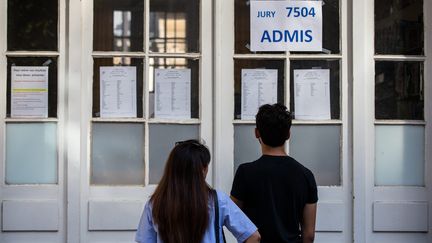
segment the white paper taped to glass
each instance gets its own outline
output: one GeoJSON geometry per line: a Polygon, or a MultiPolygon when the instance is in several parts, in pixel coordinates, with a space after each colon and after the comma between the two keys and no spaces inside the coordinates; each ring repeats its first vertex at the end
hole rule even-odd
{"type": "Polygon", "coordinates": [[[259,107],[265,104],[273,104],[277,102],[277,80],[278,78],[277,69],[241,69],[241,81],[242,88],[241,97],[241,120],[254,120],[257,113],[259,107]]]}
{"type": "Polygon", "coordinates": [[[191,119],[191,69],[155,69],[155,101],[154,105],[155,109],[155,118],[174,119],[191,119]]]}
{"type": "Polygon", "coordinates": [[[322,51],[322,1],[251,1],[250,10],[250,24],[251,51],[318,51],[322,51]]]}
{"type": "Polygon", "coordinates": [[[48,118],[48,67],[44,66],[11,66],[11,78],[12,82],[11,87],[11,117],[16,118],[31,117],[44,118],[48,118]]]}
{"type": "Polygon", "coordinates": [[[137,116],[136,82],[136,67],[124,66],[108,66],[104,67],[100,67],[100,117],[105,118],[113,118],[117,117],[126,118],[133,118],[137,116]]]}
{"type": "Polygon", "coordinates": [[[295,105],[295,119],[304,120],[327,120],[331,119],[330,104],[330,69],[303,69],[301,70],[294,70],[294,93],[295,97],[294,101],[295,105]]]}

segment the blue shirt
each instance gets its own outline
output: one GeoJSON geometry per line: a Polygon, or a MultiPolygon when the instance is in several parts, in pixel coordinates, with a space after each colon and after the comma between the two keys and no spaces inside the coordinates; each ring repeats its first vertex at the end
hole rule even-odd
{"type": "MultiPolygon", "coordinates": [[[[221,230],[224,225],[234,236],[238,242],[243,242],[253,234],[258,229],[249,219],[225,193],[218,191],[217,192],[219,207],[219,223],[221,230]]],[[[152,208],[149,202],[146,203],[136,234],[135,241],[141,243],[163,243],[158,234],[157,225],[153,224],[152,213],[152,208]]],[[[202,243],[216,243],[214,227],[214,208],[213,201],[209,199],[209,224],[203,238],[202,243]]],[[[220,242],[223,242],[222,236],[222,232],[220,232],[220,242]]]]}

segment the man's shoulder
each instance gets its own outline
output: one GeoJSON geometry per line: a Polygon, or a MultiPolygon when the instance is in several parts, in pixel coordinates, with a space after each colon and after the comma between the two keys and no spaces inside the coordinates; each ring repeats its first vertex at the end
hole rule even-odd
{"type": "Polygon", "coordinates": [[[314,175],[312,171],[300,162],[294,158],[290,156],[286,156],[285,158],[286,162],[286,166],[284,171],[286,171],[292,176],[300,176],[308,179],[309,180],[313,179],[314,181],[314,175]]]}
{"type": "Polygon", "coordinates": [[[293,166],[307,173],[312,173],[310,169],[309,169],[300,162],[294,158],[289,156],[287,156],[287,159],[291,162],[292,166],[293,166]]]}
{"type": "Polygon", "coordinates": [[[305,174],[309,176],[313,176],[313,172],[308,168],[306,166],[299,162],[296,162],[300,165],[299,166],[303,172],[305,174]]]}
{"type": "Polygon", "coordinates": [[[240,164],[238,168],[241,169],[245,169],[253,167],[255,164],[256,166],[256,161],[251,161],[253,162],[247,162],[240,164]]]}
{"type": "Polygon", "coordinates": [[[282,162],[287,164],[285,165],[289,165],[301,168],[305,167],[295,159],[289,156],[270,156],[264,155],[259,158],[253,161],[247,162],[240,164],[238,168],[244,169],[257,168],[269,166],[274,165],[274,162],[278,163],[282,162]]]}
{"type": "Polygon", "coordinates": [[[237,170],[246,170],[257,167],[258,165],[259,167],[258,163],[261,158],[258,159],[253,161],[247,162],[240,164],[237,170]]]}
{"type": "Polygon", "coordinates": [[[278,164],[282,163],[285,165],[281,167],[279,166],[274,166],[273,161],[275,161],[263,156],[257,159],[257,160],[240,164],[237,170],[241,173],[247,173],[255,171],[259,171],[264,168],[270,169],[271,171],[275,169],[279,170],[285,167],[285,169],[290,171],[294,173],[300,173],[309,177],[314,176],[311,170],[298,161],[294,158],[290,156],[280,156],[278,164]]]}

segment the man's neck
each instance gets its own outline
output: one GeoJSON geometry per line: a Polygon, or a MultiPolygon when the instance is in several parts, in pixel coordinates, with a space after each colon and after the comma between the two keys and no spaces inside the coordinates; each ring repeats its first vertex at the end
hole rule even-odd
{"type": "Polygon", "coordinates": [[[284,145],[277,147],[273,147],[263,144],[261,144],[261,148],[262,152],[263,155],[278,156],[287,156],[286,150],[284,145]]]}

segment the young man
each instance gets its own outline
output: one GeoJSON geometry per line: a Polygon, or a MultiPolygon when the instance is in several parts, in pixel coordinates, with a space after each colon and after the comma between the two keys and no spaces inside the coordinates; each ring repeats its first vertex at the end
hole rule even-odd
{"type": "Polygon", "coordinates": [[[235,176],[231,193],[231,198],[257,226],[262,238],[261,243],[309,243],[314,241],[316,212],[316,204],[318,200],[316,183],[312,172],[294,159],[288,156],[285,150],[285,144],[290,136],[290,129],[292,121],[291,114],[283,104],[267,105],[260,106],[256,119],[255,135],[261,144],[262,156],[256,161],[240,165],[235,176]]]}

